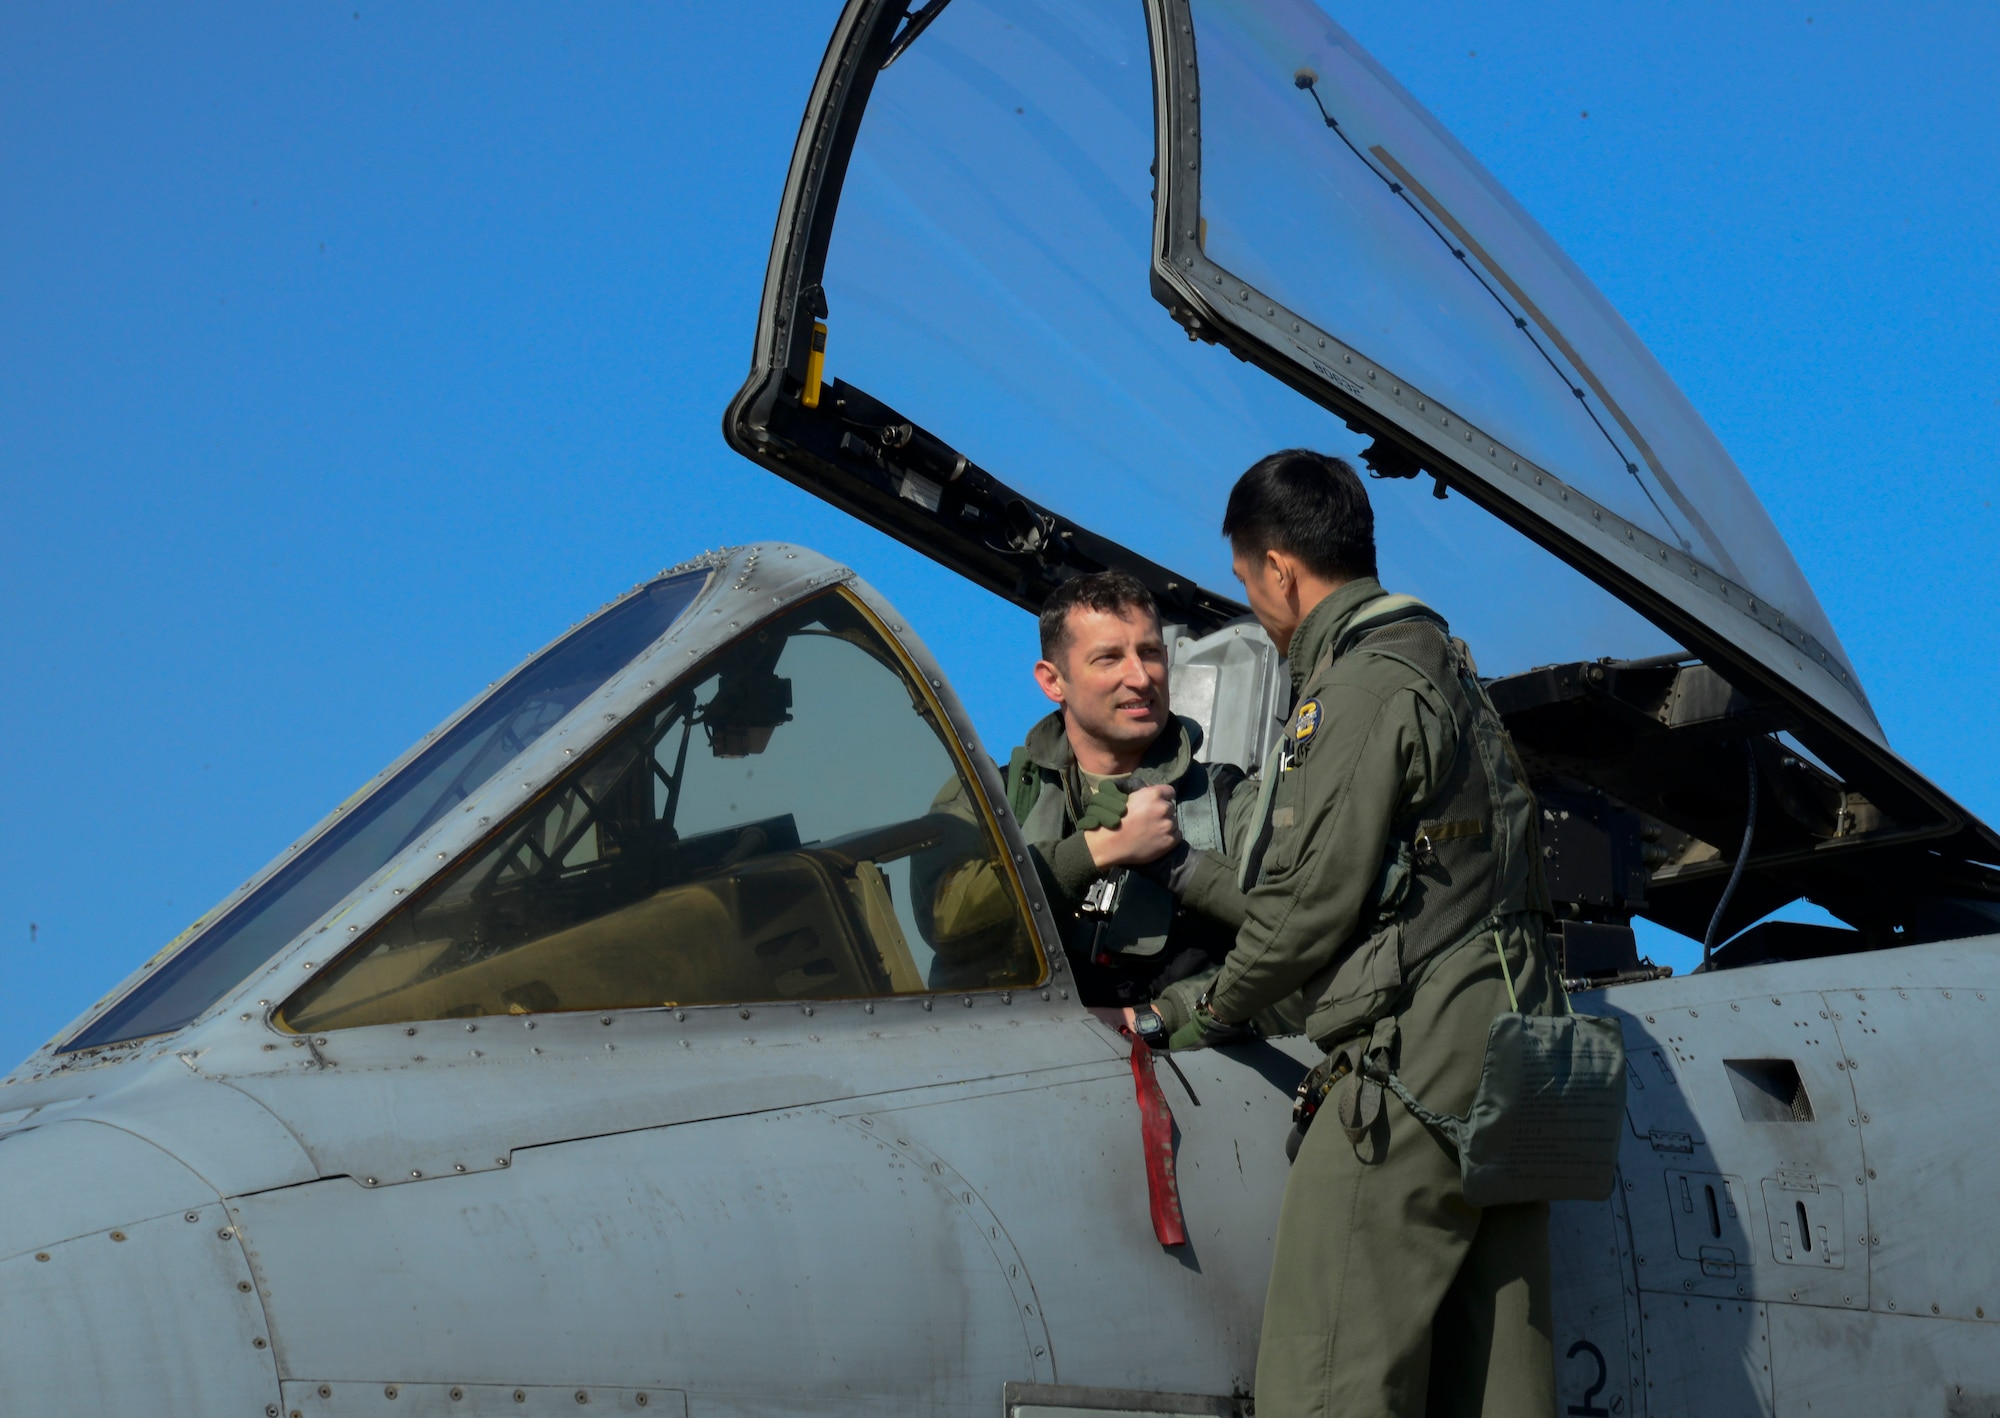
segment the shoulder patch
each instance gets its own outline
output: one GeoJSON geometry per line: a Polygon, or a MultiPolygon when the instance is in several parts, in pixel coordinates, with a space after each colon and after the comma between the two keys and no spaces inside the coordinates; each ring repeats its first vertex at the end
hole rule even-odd
{"type": "Polygon", "coordinates": [[[1303,745],[1311,739],[1316,732],[1323,712],[1318,698],[1311,698],[1301,704],[1295,716],[1293,739],[1295,744],[1303,745]]]}

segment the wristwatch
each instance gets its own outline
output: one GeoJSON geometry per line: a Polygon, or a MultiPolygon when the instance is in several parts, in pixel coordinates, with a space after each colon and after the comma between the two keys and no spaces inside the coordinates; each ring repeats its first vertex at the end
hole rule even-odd
{"type": "Polygon", "coordinates": [[[1168,1035],[1164,1021],[1156,1009],[1148,1005],[1135,1008],[1133,1026],[1138,1038],[1154,1049],[1162,1049],[1167,1045],[1168,1035]]]}

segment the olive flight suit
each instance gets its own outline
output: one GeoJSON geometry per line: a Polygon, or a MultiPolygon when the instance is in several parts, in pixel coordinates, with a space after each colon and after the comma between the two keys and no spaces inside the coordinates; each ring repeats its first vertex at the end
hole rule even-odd
{"type": "Polygon", "coordinates": [[[1082,1003],[1112,1008],[1146,1003],[1175,981],[1211,974],[1230,950],[1243,917],[1243,898],[1229,841],[1241,838],[1255,794],[1234,765],[1205,765],[1195,758],[1202,730],[1193,720],[1172,715],[1134,773],[1111,784],[1084,773],[1076,763],[1059,709],[1038,722],[1010,757],[1004,776],[1008,797],[1054,912],[1082,1003]],[[1128,792],[1161,783],[1175,787],[1176,810],[1187,845],[1159,863],[1135,870],[1127,891],[1152,893],[1160,905],[1161,939],[1117,940],[1080,913],[1089,889],[1101,877],[1083,835],[1083,827],[1116,822],[1128,792]]]}
{"type": "Polygon", "coordinates": [[[1392,1069],[1429,1108],[1463,1116],[1477,1087],[1489,1022],[1510,1007],[1500,950],[1524,1013],[1554,1013],[1553,981],[1542,960],[1547,908],[1529,795],[1504,730],[1463,649],[1434,614],[1408,597],[1387,597],[1373,578],[1346,584],[1309,612],[1290,646],[1297,707],[1261,784],[1254,836],[1245,848],[1246,914],[1237,942],[1212,985],[1211,1008],[1221,1020],[1245,1020],[1278,999],[1304,991],[1308,1035],[1351,1070],[1329,1097],[1298,1152],[1281,1210],[1258,1361],[1256,1397],[1260,1418],[1360,1418],[1427,1413],[1546,1416],[1554,1412],[1546,1203],[1476,1209],[1464,1202],[1455,1151],[1359,1069],[1392,1069]]]}

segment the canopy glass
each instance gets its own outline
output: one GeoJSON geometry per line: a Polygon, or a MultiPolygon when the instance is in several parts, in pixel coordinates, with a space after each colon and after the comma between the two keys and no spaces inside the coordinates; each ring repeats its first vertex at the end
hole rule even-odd
{"type": "Polygon", "coordinates": [[[1200,85],[1200,241],[1209,260],[1367,357],[1382,379],[1411,387],[1468,425],[1640,529],[1764,599],[1812,636],[1852,674],[1823,611],[1776,529],[1717,439],[1639,339],[1552,240],[1430,115],[1311,0],[1191,0],[1200,85]]]}
{"type": "MultiPolygon", "coordinates": [[[[826,371],[918,420],[996,476],[1058,512],[1218,591],[1234,590],[1218,523],[1229,484],[1263,453],[1299,444],[1353,457],[1365,442],[1339,420],[1216,346],[1191,343],[1150,294],[1154,128],[1151,61],[1143,6],[1127,1],[1086,5],[1019,0],[955,0],[875,84],[849,165],[823,279],[829,311],[826,371]]],[[[1473,644],[1487,673],[1600,655],[1639,656],[1671,650],[1667,636],[1588,580],[1464,499],[1437,500],[1427,480],[1373,482],[1384,580],[1434,603],[1473,644]]]]}
{"type": "Polygon", "coordinates": [[[305,846],[296,850],[244,899],[204,926],[118,1002],[62,1046],[67,1052],[183,1028],[391,861],[450,810],[479,789],[669,628],[701,589],[708,573],[699,571],[653,582],[613,605],[548,648],[488,693],[379,787],[344,808],[305,846]]]}

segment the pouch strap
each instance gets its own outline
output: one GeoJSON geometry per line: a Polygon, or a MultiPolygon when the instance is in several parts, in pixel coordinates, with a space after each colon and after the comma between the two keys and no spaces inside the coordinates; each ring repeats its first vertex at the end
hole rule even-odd
{"type": "Polygon", "coordinates": [[[1469,1135],[1469,1119],[1463,1119],[1432,1110],[1415,1097],[1402,1081],[1391,1071],[1369,1065],[1371,1082],[1375,1083],[1378,1100],[1381,1088],[1385,1087],[1394,1094],[1409,1112],[1420,1121],[1445,1137],[1458,1152],[1463,1152],[1469,1135]]]}
{"type": "Polygon", "coordinates": [[[1500,931],[1496,928],[1492,934],[1503,977],[1507,989],[1511,1010],[1518,1015],[1520,1009],[1516,992],[1504,951],[1504,945],[1500,931]]]}

